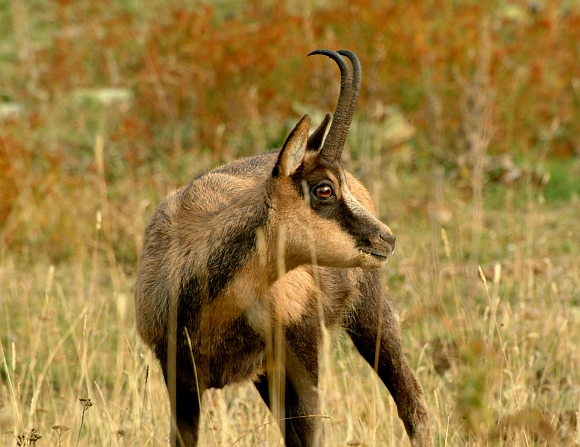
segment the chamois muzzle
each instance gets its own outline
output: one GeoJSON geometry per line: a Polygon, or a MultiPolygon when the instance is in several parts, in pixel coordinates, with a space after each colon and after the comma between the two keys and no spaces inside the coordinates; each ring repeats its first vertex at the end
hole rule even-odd
{"type": "Polygon", "coordinates": [[[379,238],[386,242],[394,248],[395,247],[396,237],[392,234],[384,233],[380,233],[379,236],[379,238]]]}
{"type": "Polygon", "coordinates": [[[389,256],[390,255],[395,251],[395,247],[396,237],[391,233],[390,233],[383,232],[379,233],[379,238],[387,244],[389,252],[389,256]]]}
{"type": "Polygon", "coordinates": [[[357,247],[364,256],[362,264],[362,268],[377,268],[382,266],[395,251],[396,239],[389,227],[377,220],[373,219],[372,221],[367,221],[367,225],[363,222],[361,222],[358,242],[357,247]]]}
{"type": "Polygon", "coordinates": [[[386,230],[382,230],[374,237],[368,249],[363,248],[362,251],[370,255],[379,260],[385,260],[393,254],[395,250],[395,244],[396,238],[391,232],[386,230]]]}

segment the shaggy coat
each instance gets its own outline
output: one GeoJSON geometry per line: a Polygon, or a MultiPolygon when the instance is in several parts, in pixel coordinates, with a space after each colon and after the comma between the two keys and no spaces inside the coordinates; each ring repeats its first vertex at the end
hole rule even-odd
{"type": "Polygon", "coordinates": [[[319,446],[324,443],[320,418],[299,416],[319,415],[318,384],[318,360],[323,326],[344,328],[363,357],[374,367],[392,395],[413,446],[432,446],[423,392],[402,354],[398,319],[382,287],[378,268],[386,263],[396,244],[391,230],[377,219],[372,201],[365,187],[341,166],[340,160],[325,153],[325,143],[333,119],[330,114],[308,139],[310,117],[302,117],[279,150],[236,161],[195,178],[188,185],[170,194],[158,207],[146,229],[135,292],[137,331],[159,359],[167,385],[173,414],[171,445],[197,446],[201,394],[207,389],[252,380],[268,407],[280,402],[287,422],[280,424],[287,446],[319,446]],[[282,379],[281,388],[272,386],[277,377],[282,379]],[[282,364],[282,372],[274,370],[282,364]]]}

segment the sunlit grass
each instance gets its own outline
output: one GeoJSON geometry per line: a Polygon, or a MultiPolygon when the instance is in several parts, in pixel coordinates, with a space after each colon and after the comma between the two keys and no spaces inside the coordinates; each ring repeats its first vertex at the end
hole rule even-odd
{"type": "MultiPolygon", "coordinates": [[[[579,440],[576,425],[580,360],[576,343],[580,334],[580,271],[577,247],[571,241],[577,215],[567,202],[546,202],[536,188],[527,194],[525,182],[498,198],[501,206],[484,210],[484,234],[480,255],[486,262],[474,262],[463,254],[473,228],[469,203],[453,185],[444,181],[444,201],[453,214],[443,227],[430,213],[429,203],[410,205],[397,199],[418,177],[401,171],[376,190],[385,219],[399,237],[400,244],[395,257],[384,270],[385,284],[401,317],[405,351],[426,393],[436,439],[442,445],[486,445],[490,442],[509,445],[542,445],[549,440],[572,445],[579,440]],[[527,200],[524,204],[510,205],[514,196],[527,200]]],[[[135,334],[132,301],[134,270],[111,259],[107,248],[110,238],[101,219],[82,223],[92,228],[93,242],[75,261],[56,264],[41,256],[25,263],[9,252],[4,252],[0,269],[2,331],[0,413],[3,446],[15,444],[14,434],[25,434],[33,427],[46,444],[77,445],[161,445],[168,433],[168,406],[159,367],[135,334]],[[91,399],[92,406],[85,409],[79,398],[91,399]]],[[[328,445],[399,445],[408,442],[390,395],[342,334],[333,332],[331,347],[322,359],[321,389],[328,445]]],[[[204,400],[203,445],[278,445],[278,429],[254,389],[249,385],[208,392],[204,400]]],[[[135,216],[130,232],[142,231],[144,216],[135,216]]],[[[91,206],[99,210],[108,205],[96,193],[91,206]]],[[[426,183],[417,194],[434,200],[426,183]]]]}

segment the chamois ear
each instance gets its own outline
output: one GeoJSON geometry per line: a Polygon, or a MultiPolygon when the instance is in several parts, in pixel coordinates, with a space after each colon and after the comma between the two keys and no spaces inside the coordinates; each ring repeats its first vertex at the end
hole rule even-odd
{"type": "Polygon", "coordinates": [[[320,150],[329,131],[333,116],[328,112],[321,123],[316,130],[312,133],[308,139],[307,150],[315,152],[320,150]]]}
{"type": "Polygon", "coordinates": [[[290,176],[299,168],[303,160],[307,146],[308,135],[310,123],[310,119],[309,115],[304,115],[287,137],[281,150],[277,161],[273,171],[273,177],[279,177],[290,176]]]}

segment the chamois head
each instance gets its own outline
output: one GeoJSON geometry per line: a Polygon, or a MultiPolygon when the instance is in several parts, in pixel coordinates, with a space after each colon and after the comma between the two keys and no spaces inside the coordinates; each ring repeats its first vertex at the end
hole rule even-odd
{"type": "Polygon", "coordinates": [[[303,264],[314,262],[322,266],[348,268],[354,267],[377,268],[385,263],[394,250],[395,238],[390,229],[376,218],[370,197],[360,183],[341,166],[340,158],[354,113],[361,85],[361,67],[358,58],[350,51],[317,50],[309,54],[320,54],[328,56],[338,64],[341,74],[341,89],[334,117],[328,113],[320,125],[308,139],[310,120],[308,115],[304,116],[288,136],[280,152],[272,173],[270,193],[271,206],[277,211],[279,233],[283,230],[286,243],[286,266],[290,268],[303,264]],[[342,54],[351,61],[353,68],[352,73],[342,54]],[[359,199],[354,198],[353,190],[359,199]]]}

